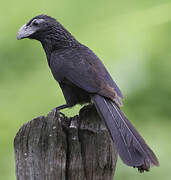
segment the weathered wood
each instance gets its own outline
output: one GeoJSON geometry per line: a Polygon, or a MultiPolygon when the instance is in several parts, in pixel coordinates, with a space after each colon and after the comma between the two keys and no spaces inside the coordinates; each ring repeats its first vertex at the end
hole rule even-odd
{"type": "Polygon", "coordinates": [[[55,112],[53,111],[48,114],[47,117],[42,116],[34,119],[23,125],[17,134],[14,141],[16,166],[16,174],[17,180],[105,180],[113,180],[116,162],[117,160],[117,153],[114,147],[111,139],[103,121],[99,117],[95,109],[92,105],[81,108],[79,115],[72,118],[60,117],[59,114],[55,116],[55,112]]]}

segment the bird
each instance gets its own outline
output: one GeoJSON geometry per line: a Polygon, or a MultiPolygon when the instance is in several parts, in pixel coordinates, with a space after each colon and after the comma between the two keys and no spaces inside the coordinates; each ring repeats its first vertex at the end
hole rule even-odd
{"type": "Polygon", "coordinates": [[[96,55],[95,53],[86,46],[81,43],[60,23],[55,18],[42,14],[32,18],[18,30],[17,37],[18,40],[27,38],[37,40],[41,43],[46,55],[48,64],[54,78],[59,84],[64,96],[66,103],[55,108],[57,112],[65,108],[70,108],[77,104],[93,103],[100,117],[105,123],[115,146],[120,157],[124,164],[138,169],[139,172],[149,171],[151,166],[159,166],[159,162],[157,157],[142,137],[120,109],[122,105],[122,101],[123,96],[121,91],[114,81],[102,62],[96,55]]]}

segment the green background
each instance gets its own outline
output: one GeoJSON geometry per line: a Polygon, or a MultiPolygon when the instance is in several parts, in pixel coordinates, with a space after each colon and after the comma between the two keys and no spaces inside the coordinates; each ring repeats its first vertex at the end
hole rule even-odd
{"type": "MultiPolygon", "coordinates": [[[[121,0],[117,1],[113,0],[88,0],[84,1],[80,0],[51,0],[47,1],[39,0],[30,0],[28,1],[19,0],[15,1],[5,1],[1,2],[0,13],[0,179],[5,180],[15,180],[15,174],[13,140],[17,132],[22,125],[33,118],[41,115],[45,115],[56,106],[64,103],[64,99],[58,85],[53,78],[47,64],[45,54],[39,42],[28,40],[16,41],[16,34],[19,27],[38,14],[47,14],[56,18],[81,42],[93,50],[101,59],[121,89],[125,97],[123,110],[131,121],[143,136],[159,158],[160,164],[159,168],[153,167],[149,173],[140,174],[134,169],[126,166],[119,160],[117,165],[116,174],[116,179],[139,180],[153,180],[167,180],[171,179],[170,171],[171,139],[171,112],[170,108],[171,104],[171,78],[170,74],[171,70],[171,2],[168,0],[145,0],[141,1],[131,0],[127,1],[121,0]]],[[[77,106],[72,109],[62,111],[68,115],[73,115],[78,112],[80,106],[77,106]]]]}

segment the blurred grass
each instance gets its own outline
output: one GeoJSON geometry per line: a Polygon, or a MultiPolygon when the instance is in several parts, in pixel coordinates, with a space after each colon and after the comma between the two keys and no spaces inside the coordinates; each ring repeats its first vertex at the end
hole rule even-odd
{"type": "MultiPolygon", "coordinates": [[[[22,0],[9,2],[5,1],[1,2],[0,13],[0,29],[1,33],[0,38],[0,140],[0,179],[11,180],[15,179],[13,140],[16,133],[22,124],[30,120],[35,117],[46,113],[56,106],[63,103],[64,99],[60,89],[56,82],[54,81],[47,64],[45,55],[41,46],[38,42],[29,40],[17,41],[16,36],[19,27],[25,23],[34,16],[42,13],[50,15],[58,19],[66,28],[70,30],[75,37],[94,51],[104,63],[122,90],[125,97],[123,110],[140,132],[154,150],[159,158],[161,166],[158,168],[152,168],[150,173],[138,174],[135,169],[126,167],[122,162],[118,162],[116,174],[116,178],[132,180],[143,179],[167,180],[171,178],[169,171],[170,167],[169,156],[171,152],[170,138],[171,124],[170,120],[171,114],[170,108],[171,102],[171,83],[170,79],[171,65],[171,38],[170,34],[171,30],[171,2],[168,0],[151,0],[137,1],[133,0],[127,1],[110,1],[95,0],[80,1],[58,0],[42,1],[38,0],[23,1],[22,0]]],[[[81,108],[77,106],[72,109],[63,111],[68,115],[73,115],[81,108]]]]}

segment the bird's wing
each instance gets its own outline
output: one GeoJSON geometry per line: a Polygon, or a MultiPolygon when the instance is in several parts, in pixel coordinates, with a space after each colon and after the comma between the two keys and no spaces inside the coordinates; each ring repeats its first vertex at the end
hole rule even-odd
{"type": "Polygon", "coordinates": [[[64,78],[79,87],[90,93],[96,93],[98,94],[116,101],[116,97],[117,98],[120,105],[121,103],[119,100],[118,96],[122,97],[122,95],[119,89],[112,79],[104,66],[98,58],[98,57],[93,54],[88,48],[84,47],[76,49],[69,49],[64,52],[59,56],[58,54],[58,60],[55,59],[52,61],[56,63],[54,64],[53,62],[53,66],[58,63],[57,62],[57,61],[62,61],[63,65],[63,70],[64,78]]]}
{"type": "Polygon", "coordinates": [[[123,98],[122,92],[121,91],[110,75],[109,73],[102,62],[100,60],[88,47],[84,46],[82,46],[82,50],[81,52],[84,57],[88,63],[93,65],[95,70],[99,72],[98,74],[99,74],[110,87],[114,88],[114,89],[119,97],[122,98],[123,98]]]}

